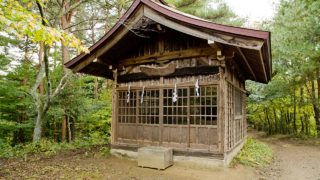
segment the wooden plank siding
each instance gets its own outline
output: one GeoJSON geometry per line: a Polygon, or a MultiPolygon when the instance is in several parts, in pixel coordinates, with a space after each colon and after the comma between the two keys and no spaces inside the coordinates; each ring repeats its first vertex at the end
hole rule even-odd
{"type": "MultiPolygon", "coordinates": [[[[165,76],[148,77],[135,79],[131,78],[140,73],[140,65],[130,65],[126,66],[119,72],[117,77],[118,83],[115,92],[126,92],[130,86],[131,92],[135,92],[138,96],[135,100],[137,104],[134,123],[124,123],[118,122],[117,126],[116,143],[135,144],[139,146],[146,146],[151,145],[156,146],[173,147],[176,149],[187,149],[187,148],[204,150],[220,154],[224,154],[238,143],[246,135],[245,104],[245,88],[243,72],[235,61],[231,59],[227,59],[223,61],[212,59],[207,56],[198,56],[198,57],[175,59],[169,60],[176,62],[176,69],[193,68],[216,67],[217,71],[207,72],[207,74],[192,74],[165,76]],[[190,88],[194,86],[198,79],[200,87],[216,87],[218,100],[217,105],[217,125],[206,125],[191,123],[191,116],[202,118],[202,115],[191,114],[189,108],[186,115],[187,119],[186,124],[164,124],[164,89],[173,89],[176,83],[177,88],[187,88],[187,107],[190,108],[190,88]],[[151,124],[141,124],[139,112],[140,106],[140,100],[139,93],[144,86],[146,90],[159,90],[159,123],[151,124]],[[242,112],[243,117],[234,118],[234,101],[236,88],[243,93],[242,112]],[[132,79],[123,81],[120,77],[128,77],[132,79]]],[[[207,40],[197,38],[184,34],[178,32],[166,27],[166,32],[157,36],[140,42],[130,51],[126,54],[125,58],[136,58],[163,53],[180,51],[197,48],[208,47],[207,40]]],[[[155,68],[164,66],[163,63],[150,62],[144,65],[155,68]]]]}

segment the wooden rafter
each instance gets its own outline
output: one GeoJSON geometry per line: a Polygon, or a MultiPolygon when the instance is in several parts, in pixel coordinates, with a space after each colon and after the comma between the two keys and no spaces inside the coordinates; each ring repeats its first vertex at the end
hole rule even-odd
{"type": "Polygon", "coordinates": [[[238,46],[237,48],[242,57],[246,63],[251,72],[257,82],[257,79],[252,69],[247,60],[242,51],[238,46]]]}
{"type": "Polygon", "coordinates": [[[268,82],[267,73],[266,75],[265,65],[263,59],[262,50],[259,50],[259,54],[263,68],[264,73],[265,77],[266,83],[268,82]]]}

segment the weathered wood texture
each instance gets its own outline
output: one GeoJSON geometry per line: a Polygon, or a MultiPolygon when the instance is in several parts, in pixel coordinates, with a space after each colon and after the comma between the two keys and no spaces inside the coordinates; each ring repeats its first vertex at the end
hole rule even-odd
{"type": "Polygon", "coordinates": [[[234,87],[229,83],[227,83],[227,107],[226,112],[227,120],[225,121],[227,130],[225,136],[226,134],[225,140],[226,138],[226,150],[227,150],[231,149],[234,145],[234,87]]]}
{"type": "Polygon", "coordinates": [[[235,64],[235,62],[229,59],[226,62],[226,69],[227,79],[231,84],[239,89],[244,90],[245,90],[245,81],[242,75],[243,75],[241,69],[239,68],[237,68],[237,64],[235,64]]]}
{"type": "MultiPolygon", "coordinates": [[[[219,72],[219,66],[201,66],[199,67],[187,67],[175,69],[175,71],[174,73],[163,76],[162,77],[166,78],[169,77],[173,77],[190,76],[199,75],[218,74],[219,72]]],[[[140,80],[144,80],[157,79],[159,80],[161,76],[154,76],[150,76],[144,73],[132,73],[134,74],[130,74],[122,75],[118,77],[118,81],[119,83],[123,82],[127,82],[140,80]]]]}
{"type": "MultiPolygon", "coordinates": [[[[220,78],[217,74],[217,72],[213,72],[212,74],[202,75],[189,75],[174,77],[151,77],[148,79],[144,80],[140,80],[128,82],[119,83],[119,87],[124,89],[129,86],[142,89],[143,86],[147,86],[155,88],[158,86],[159,87],[163,87],[167,85],[171,86],[175,84],[188,86],[193,85],[198,80],[201,85],[210,84],[214,84],[218,83],[220,78]],[[164,80],[162,81],[164,82],[160,82],[160,79],[164,80]]],[[[203,67],[203,65],[196,59],[198,58],[190,58],[192,59],[187,59],[177,60],[175,61],[177,65],[176,68],[195,67],[203,67]]],[[[128,74],[128,70],[132,68],[131,67],[131,66],[125,68],[124,72],[120,72],[120,75],[132,75],[141,72],[139,68],[139,66],[134,67],[132,71],[128,74]]],[[[215,66],[220,65],[220,62],[215,61],[217,60],[212,60],[207,58],[207,61],[209,65],[213,65],[215,66]]],[[[160,67],[160,65],[158,64],[152,63],[154,64],[150,64],[147,66],[154,67],[160,67]]]]}
{"type": "Polygon", "coordinates": [[[112,97],[112,114],[111,131],[111,144],[115,143],[117,140],[117,133],[118,135],[117,129],[119,128],[117,128],[118,110],[119,105],[118,102],[118,98],[119,96],[117,90],[116,91],[117,85],[117,79],[118,73],[116,69],[113,73],[114,80],[113,84],[112,97]]]}
{"type": "Polygon", "coordinates": [[[146,38],[138,44],[131,49],[128,53],[127,52],[123,58],[123,59],[151,55],[160,54],[164,52],[169,52],[185,50],[198,48],[202,48],[209,47],[208,43],[207,45],[207,40],[188,35],[177,31],[167,27],[165,27],[165,33],[159,33],[155,34],[149,38],[146,38]]]}

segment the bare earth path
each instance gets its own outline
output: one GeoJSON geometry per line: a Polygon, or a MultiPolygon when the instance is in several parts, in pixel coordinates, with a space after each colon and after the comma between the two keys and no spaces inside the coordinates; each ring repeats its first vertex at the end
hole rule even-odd
{"type": "MultiPolygon", "coordinates": [[[[281,136],[264,137],[262,132],[253,131],[248,135],[268,144],[275,150],[275,156],[273,161],[268,168],[256,168],[239,165],[234,168],[226,168],[223,170],[211,170],[195,169],[173,166],[163,171],[137,167],[137,162],[114,157],[105,157],[97,155],[93,155],[94,153],[98,154],[97,151],[88,151],[89,157],[84,157],[84,151],[76,151],[65,154],[60,153],[52,158],[38,157],[29,158],[27,162],[15,160],[0,160],[0,180],[5,179],[97,179],[126,179],[130,180],[145,179],[151,179],[204,180],[208,179],[221,180],[256,180],[265,179],[271,180],[275,179],[280,180],[309,180],[320,180],[320,146],[307,145],[305,140],[285,138],[281,136]]],[[[308,142],[308,144],[315,144],[318,142],[308,142]]]]}
{"type": "Polygon", "coordinates": [[[264,137],[262,132],[257,132],[253,132],[248,135],[252,137],[266,143],[271,146],[275,153],[274,159],[271,163],[269,168],[264,170],[258,171],[268,179],[291,180],[302,180],[307,179],[316,180],[320,180],[320,151],[319,140],[304,140],[297,138],[289,138],[284,136],[276,135],[278,136],[264,137]]]}

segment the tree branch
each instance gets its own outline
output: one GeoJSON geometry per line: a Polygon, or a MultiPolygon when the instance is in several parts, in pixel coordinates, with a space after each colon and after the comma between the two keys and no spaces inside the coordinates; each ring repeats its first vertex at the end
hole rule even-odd
{"type": "Polygon", "coordinates": [[[62,5],[58,0],[57,0],[52,0],[55,1],[61,9],[62,5]]]}
{"type": "Polygon", "coordinates": [[[82,0],[82,1],[75,3],[69,7],[69,8],[64,11],[61,12],[52,19],[60,19],[61,18],[75,8],[81,5],[81,4],[86,2],[90,0],[82,0]]]}
{"type": "Polygon", "coordinates": [[[55,91],[51,96],[50,99],[52,100],[57,94],[63,90],[70,80],[72,76],[73,72],[72,74],[72,71],[68,71],[68,72],[61,80],[58,86],[55,91]],[[63,84],[64,79],[65,81],[63,84]]]}
{"type": "Polygon", "coordinates": [[[40,14],[42,18],[42,23],[44,26],[48,26],[48,24],[44,21],[45,17],[44,11],[42,7],[38,1],[36,1],[36,3],[40,12],[40,14]]]}
{"type": "MultiPolygon", "coordinates": [[[[76,26],[87,21],[92,21],[90,20],[84,20],[80,22],[69,26],[69,27],[63,29],[63,30],[68,29],[72,27],[76,26]]],[[[102,20],[106,20],[104,19],[92,19],[95,20],[99,21],[102,20]]]]}

